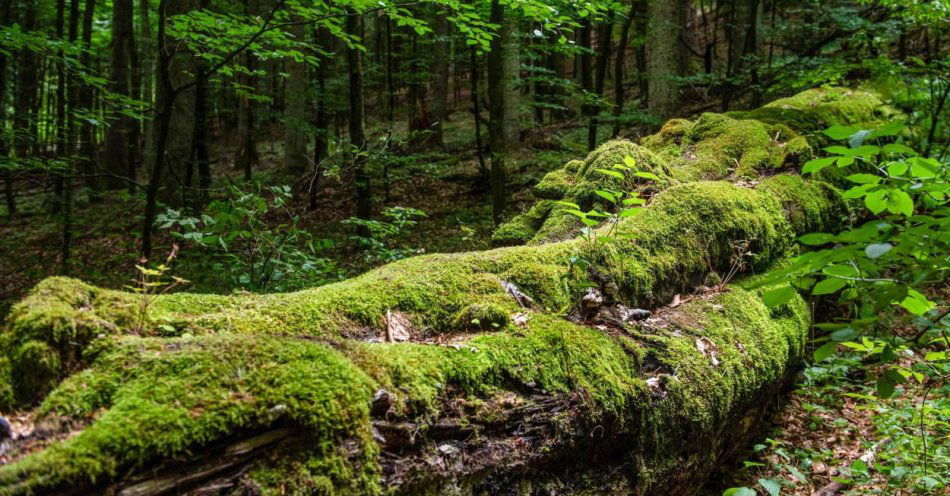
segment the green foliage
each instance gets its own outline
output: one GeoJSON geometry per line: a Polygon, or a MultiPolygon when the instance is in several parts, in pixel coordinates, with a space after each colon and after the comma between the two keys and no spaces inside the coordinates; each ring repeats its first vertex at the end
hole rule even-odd
{"type": "Polygon", "coordinates": [[[357,233],[350,237],[364,250],[364,256],[368,262],[375,264],[391,262],[419,254],[422,250],[412,248],[399,244],[399,238],[407,234],[410,228],[417,224],[417,219],[427,215],[422,211],[417,209],[397,206],[384,209],[382,215],[390,220],[386,221],[370,219],[362,219],[354,217],[344,220],[343,224],[357,227],[357,233]]]}
{"type": "MultiPolygon", "coordinates": [[[[848,146],[829,146],[824,149],[830,156],[809,161],[803,168],[803,172],[815,174],[829,168],[859,170],[844,178],[853,185],[842,196],[864,206],[864,224],[838,234],[812,233],[798,238],[805,245],[828,247],[803,254],[769,280],[791,279],[793,286],[817,296],[838,294],[837,302],[849,309],[849,321],[824,325],[832,333],[821,340],[828,341],[815,351],[815,362],[826,360],[839,346],[862,354],[889,366],[877,377],[878,392],[883,399],[895,393],[895,384],[909,380],[924,381],[924,375],[901,364],[897,359],[903,353],[914,353],[914,346],[946,348],[947,313],[927,296],[931,288],[945,284],[950,270],[950,208],[950,166],[941,160],[919,156],[913,148],[892,139],[901,135],[904,126],[899,122],[866,131],[855,127],[833,126],[823,132],[832,139],[847,140],[848,146]],[[896,307],[901,308],[924,329],[917,342],[909,342],[891,333],[896,307]],[[938,334],[945,338],[930,343],[927,337],[938,334]]],[[[790,286],[769,293],[768,303],[779,303],[792,291],[790,286]]],[[[936,366],[947,359],[944,351],[925,353],[925,360],[936,366]]]]}
{"type": "Polygon", "coordinates": [[[161,229],[173,229],[172,234],[184,243],[185,267],[211,277],[227,277],[225,285],[257,291],[284,291],[321,285],[341,278],[344,272],[334,261],[317,255],[333,246],[331,240],[315,238],[300,226],[302,218],[290,208],[291,192],[288,186],[260,187],[245,191],[235,186],[229,187],[226,198],[212,201],[198,218],[189,216],[181,210],[169,209],[157,217],[156,222],[161,229]]]}

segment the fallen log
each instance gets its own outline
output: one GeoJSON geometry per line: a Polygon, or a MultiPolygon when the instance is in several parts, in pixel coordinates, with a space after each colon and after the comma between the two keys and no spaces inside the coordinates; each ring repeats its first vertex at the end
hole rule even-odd
{"type": "MultiPolygon", "coordinates": [[[[64,426],[42,450],[22,454],[0,469],[0,494],[379,494],[536,494],[589,491],[600,494],[687,494],[744,438],[802,355],[810,319],[800,298],[771,310],[739,280],[665,306],[675,295],[691,293],[715,272],[761,272],[788,255],[797,233],[836,227],[847,211],[835,187],[783,173],[779,166],[745,182],[675,180],[659,189],[639,216],[620,221],[621,236],[606,244],[578,239],[470,253],[426,255],[396,262],[343,282],[289,294],[219,296],[181,293],[150,297],[94,287],[69,278],[47,278],[13,309],[0,337],[0,408],[31,407],[35,419],[64,426]],[[624,320],[637,307],[655,310],[647,320],[624,320]],[[571,258],[587,260],[589,268],[580,270],[571,258]]],[[[838,100],[860,96],[835,89],[838,100]]]]}

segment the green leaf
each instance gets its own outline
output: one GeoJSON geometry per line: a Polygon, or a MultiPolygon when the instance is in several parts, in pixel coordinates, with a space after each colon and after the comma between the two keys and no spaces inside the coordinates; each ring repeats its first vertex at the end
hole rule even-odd
{"type": "Polygon", "coordinates": [[[887,199],[887,190],[881,189],[869,193],[865,197],[865,205],[873,214],[878,214],[885,210],[888,204],[887,199]]]}
{"type": "Polygon", "coordinates": [[[915,290],[909,289],[907,295],[899,304],[911,313],[918,316],[922,316],[930,310],[936,305],[932,302],[924,295],[915,290]]]}
{"type": "Polygon", "coordinates": [[[843,140],[850,137],[860,130],[857,127],[849,126],[834,125],[821,132],[834,140],[843,140]]]}
{"type": "Polygon", "coordinates": [[[845,177],[850,181],[861,184],[875,184],[880,183],[881,177],[876,175],[864,173],[860,173],[854,174],[845,177]]]}
{"type": "Polygon", "coordinates": [[[812,291],[812,295],[818,295],[831,294],[836,292],[848,284],[848,280],[833,277],[831,278],[827,278],[816,284],[812,291]]]}
{"type": "Polygon", "coordinates": [[[844,342],[856,339],[858,335],[857,331],[850,327],[846,327],[832,332],[829,336],[833,342],[844,342]]]}
{"type": "Polygon", "coordinates": [[[612,203],[616,203],[616,197],[611,193],[607,191],[600,190],[596,190],[595,193],[596,194],[612,203]]]}
{"type": "Polygon", "coordinates": [[[837,167],[841,168],[849,166],[853,164],[855,160],[854,157],[848,156],[845,156],[837,158],[836,163],[837,167]]]}
{"type": "Polygon", "coordinates": [[[757,496],[755,490],[745,487],[736,487],[727,489],[723,492],[723,496],[757,496]]]}
{"type": "Polygon", "coordinates": [[[887,170],[888,176],[893,177],[898,177],[904,175],[907,171],[909,167],[906,163],[902,162],[896,162],[888,165],[887,170]]]}
{"type": "Polygon", "coordinates": [[[837,157],[825,157],[809,160],[803,165],[802,172],[804,174],[814,173],[819,171],[825,168],[834,163],[837,157]]]}
{"type": "Polygon", "coordinates": [[[786,286],[768,291],[763,294],[763,300],[766,305],[771,308],[781,305],[789,301],[797,292],[790,286],[786,286]]]}
{"type": "Polygon", "coordinates": [[[769,479],[759,478],[758,482],[766,491],[771,496],[778,496],[781,492],[781,487],[776,481],[769,479]]]}
{"type": "Polygon", "coordinates": [[[881,126],[876,129],[871,131],[867,138],[872,139],[885,136],[898,136],[905,126],[905,121],[895,120],[881,126]]]}
{"type": "Polygon", "coordinates": [[[636,161],[633,157],[629,156],[625,156],[623,159],[624,164],[629,167],[631,167],[631,168],[636,166],[636,161]]]}
{"type": "Polygon", "coordinates": [[[868,245],[865,249],[865,253],[868,257],[872,259],[876,259],[890,251],[894,247],[889,243],[876,243],[868,245]]]}
{"type": "Polygon", "coordinates": [[[641,171],[637,171],[639,172],[634,172],[634,175],[644,178],[658,181],[660,178],[656,175],[652,173],[641,171]]]}
{"type": "Polygon", "coordinates": [[[816,363],[822,362],[829,357],[836,351],[837,347],[837,343],[832,341],[825,344],[815,350],[813,356],[816,363]]]}
{"type": "Polygon", "coordinates": [[[914,157],[909,160],[911,164],[911,173],[914,177],[921,178],[932,178],[937,177],[940,164],[936,160],[929,158],[914,157]]]}
{"type": "Polygon", "coordinates": [[[893,396],[895,389],[895,384],[893,380],[892,380],[884,374],[878,375],[877,385],[877,389],[879,396],[883,399],[887,399],[893,396]]]}
{"type": "Polygon", "coordinates": [[[835,236],[831,234],[827,233],[811,233],[802,236],[798,238],[799,242],[803,244],[812,246],[825,244],[830,242],[834,240],[835,236]]]}
{"type": "Polygon", "coordinates": [[[906,216],[913,216],[914,208],[913,200],[907,192],[900,190],[891,190],[888,195],[887,210],[896,214],[902,214],[906,216]]]}
{"type": "Polygon", "coordinates": [[[614,170],[604,169],[595,169],[596,171],[601,173],[607,175],[623,180],[625,177],[623,173],[614,170]]]}
{"type": "Polygon", "coordinates": [[[916,156],[917,152],[912,148],[902,144],[892,143],[890,144],[886,144],[882,147],[884,151],[889,154],[899,154],[912,156],[916,156]]]}

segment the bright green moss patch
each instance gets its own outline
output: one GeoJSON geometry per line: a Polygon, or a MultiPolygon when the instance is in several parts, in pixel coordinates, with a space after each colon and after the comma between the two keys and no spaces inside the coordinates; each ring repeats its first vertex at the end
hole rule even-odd
{"type": "Polygon", "coordinates": [[[731,112],[727,115],[742,119],[753,119],[772,124],[783,124],[803,133],[815,133],[835,124],[867,125],[886,119],[894,114],[894,110],[885,105],[877,95],[868,91],[844,88],[814,88],[790,97],[776,100],[755,110],[731,112]]]}
{"type": "MultiPolygon", "coordinates": [[[[590,153],[583,162],[572,161],[563,168],[548,173],[536,186],[535,193],[543,202],[559,199],[577,204],[585,211],[594,208],[609,212],[616,208],[595,194],[599,190],[629,192],[647,188],[655,190],[686,182],[729,179],[755,179],[786,170],[797,170],[814,156],[813,145],[825,142],[815,133],[833,123],[869,124],[891,116],[894,112],[870,92],[840,88],[821,88],[806,91],[792,97],[779,100],[752,111],[702,114],[697,120],[674,119],[666,123],[658,133],[644,138],[641,145],[623,140],[608,141],[590,153]],[[660,179],[652,182],[628,173],[622,178],[597,172],[625,162],[627,156],[636,161],[635,169],[655,174],[660,179]]],[[[583,224],[566,211],[569,207],[544,205],[499,226],[492,240],[498,247],[525,243],[536,244],[565,240],[577,236],[583,224]]]]}

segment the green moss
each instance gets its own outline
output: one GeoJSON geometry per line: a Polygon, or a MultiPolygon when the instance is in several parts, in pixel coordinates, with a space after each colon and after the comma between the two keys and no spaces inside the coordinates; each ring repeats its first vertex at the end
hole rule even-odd
{"type": "MultiPolygon", "coordinates": [[[[814,155],[813,146],[825,142],[815,131],[825,128],[829,122],[863,124],[874,122],[892,115],[894,111],[882,103],[874,93],[843,88],[822,88],[807,91],[751,111],[703,114],[694,122],[683,119],[670,120],[658,133],[642,139],[642,146],[623,140],[608,141],[589,154],[583,162],[572,161],[564,168],[550,172],[537,186],[536,195],[546,199],[561,199],[577,204],[584,210],[594,208],[610,211],[615,208],[596,195],[597,190],[633,191],[642,189],[659,190],[684,182],[728,179],[755,179],[788,169],[796,170],[814,155]],[[636,169],[656,174],[661,180],[648,183],[629,173],[623,179],[597,172],[623,163],[626,156],[637,160],[636,169]]],[[[542,216],[518,217],[499,227],[496,244],[505,246],[524,243],[537,244],[568,239],[578,234],[582,224],[562,207],[555,206],[542,216]]]]}
{"type": "Polygon", "coordinates": [[[796,130],[800,133],[814,133],[835,124],[867,125],[886,119],[894,114],[894,110],[884,104],[876,94],[868,91],[843,88],[818,88],[804,91],[791,97],[776,100],[755,110],[731,112],[727,115],[742,119],[753,119],[772,124],[783,124],[796,130]]]}
{"type": "Polygon", "coordinates": [[[534,194],[539,198],[557,200],[564,198],[573,183],[574,178],[574,174],[565,168],[561,168],[547,173],[542,179],[534,188],[534,194]]]}
{"type": "Polygon", "coordinates": [[[527,212],[518,215],[509,221],[502,224],[492,233],[492,242],[493,246],[508,246],[524,244],[535,236],[539,228],[548,217],[552,209],[555,208],[555,202],[548,200],[543,200],[535,203],[527,212]]]}
{"type": "Polygon", "coordinates": [[[474,303],[467,306],[457,313],[453,321],[453,327],[460,329],[487,331],[504,329],[510,322],[509,314],[516,310],[510,306],[492,303],[474,303]]]}
{"type": "Polygon", "coordinates": [[[844,224],[848,216],[847,206],[839,190],[826,182],[805,180],[801,176],[789,174],[781,174],[764,179],[757,189],[770,193],[779,201],[782,207],[784,215],[795,233],[804,233],[824,231],[830,226],[844,224]]]}

